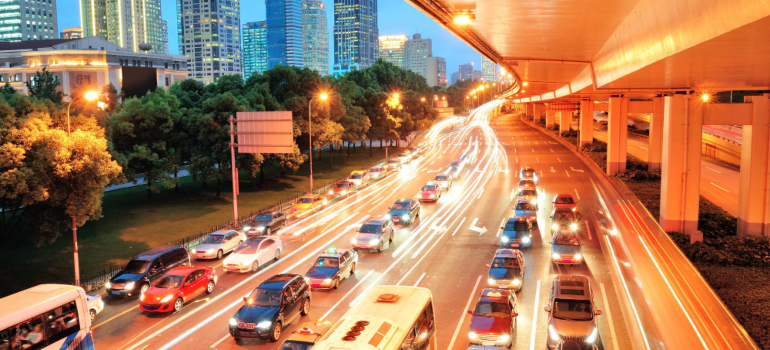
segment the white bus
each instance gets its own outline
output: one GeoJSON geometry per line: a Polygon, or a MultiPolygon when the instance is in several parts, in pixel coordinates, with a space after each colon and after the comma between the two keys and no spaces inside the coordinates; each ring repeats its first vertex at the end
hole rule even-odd
{"type": "Polygon", "coordinates": [[[361,350],[437,350],[435,320],[431,293],[427,288],[396,286],[376,286],[367,291],[317,344],[313,346],[313,350],[332,350],[354,349],[361,350]]]}
{"type": "Polygon", "coordinates": [[[82,288],[70,285],[48,284],[43,284],[0,299],[0,350],[15,350],[19,349],[30,350],[93,350],[94,346],[90,330],[91,324],[90,316],[85,292],[82,288]]]}

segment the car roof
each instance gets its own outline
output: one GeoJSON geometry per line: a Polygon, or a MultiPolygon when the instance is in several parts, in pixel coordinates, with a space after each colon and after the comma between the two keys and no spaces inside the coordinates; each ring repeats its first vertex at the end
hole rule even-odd
{"type": "Polygon", "coordinates": [[[446,173],[440,173],[436,175],[436,177],[441,176],[448,176],[448,174],[446,173]]]}
{"type": "Polygon", "coordinates": [[[376,219],[371,219],[366,221],[363,225],[370,224],[376,224],[381,225],[386,220],[383,218],[374,218],[376,219]]]}
{"type": "Polygon", "coordinates": [[[572,209],[570,208],[555,208],[554,211],[556,213],[573,213],[572,209]]]}
{"type": "Polygon", "coordinates": [[[567,197],[572,198],[571,194],[567,194],[561,193],[562,194],[558,194],[554,197],[567,197]]]}
{"type": "Polygon", "coordinates": [[[297,278],[301,278],[301,275],[295,274],[278,274],[269,278],[263,282],[258,286],[259,289],[274,290],[281,290],[288,284],[292,282],[297,278]]]}
{"type": "Polygon", "coordinates": [[[318,196],[314,194],[306,194],[308,195],[304,195],[298,198],[314,198],[318,196]]]}
{"type": "Polygon", "coordinates": [[[347,181],[339,181],[335,184],[350,184],[353,182],[347,181]]]}
{"type": "Polygon", "coordinates": [[[351,174],[362,174],[366,172],[365,170],[358,170],[351,172],[351,174]]]}
{"type": "Polygon", "coordinates": [[[215,234],[220,235],[222,235],[230,233],[236,231],[235,229],[222,229],[215,231],[211,233],[211,235],[215,234]]]}
{"type": "Polygon", "coordinates": [[[482,292],[478,302],[504,303],[508,302],[508,297],[513,296],[509,290],[488,288],[482,290],[482,292]]]}
{"type": "Polygon", "coordinates": [[[171,275],[184,276],[190,273],[190,272],[198,270],[204,268],[200,266],[179,266],[165,273],[171,275]]]}
{"type": "Polygon", "coordinates": [[[498,249],[495,253],[495,258],[499,257],[504,258],[514,257],[518,257],[518,254],[519,250],[517,249],[498,249]]]}
{"type": "Polygon", "coordinates": [[[335,251],[337,252],[335,253],[330,253],[329,250],[325,251],[321,254],[320,253],[319,257],[339,258],[345,253],[348,252],[348,249],[340,249],[335,251]]]}
{"type": "Polygon", "coordinates": [[[264,211],[266,212],[262,212],[257,215],[258,217],[258,215],[262,215],[267,214],[274,215],[280,212],[278,211],[264,211]]]}
{"type": "Polygon", "coordinates": [[[575,275],[559,275],[554,278],[554,285],[555,297],[561,299],[586,300],[591,300],[589,279],[585,276],[575,275]]]}
{"type": "Polygon", "coordinates": [[[411,204],[414,200],[410,198],[402,198],[395,201],[394,204],[411,204]]]}
{"type": "Polygon", "coordinates": [[[184,249],[180,247],[173,245],[165,245],[163,246],[154,248],[142,253],[138,255],[133,259],[137,260],[151,260],[173,250],[184,249]]]}
{"type": "Polygon", "coordinates": [[[529,171],[534,171],[534,168],[530,167],[525,167],[523,168],[522,169],[522,170],[529,171]]]}

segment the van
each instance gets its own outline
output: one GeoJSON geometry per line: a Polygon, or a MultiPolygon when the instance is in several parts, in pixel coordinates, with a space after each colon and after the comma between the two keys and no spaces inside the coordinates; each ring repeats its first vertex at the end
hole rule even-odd
{"type": "Polygon", "coordinates": [[[140,295],[147,291],[153,283],[168,271],[179,266],[190,266],[190,259],[188,253],[185,248],[172,245],[165,245],[167,246],[158,247],[138,255],[129,261],[120,273],[111,278],[109,282],[105,285],[108,295],[126,297],[140,295]]]}

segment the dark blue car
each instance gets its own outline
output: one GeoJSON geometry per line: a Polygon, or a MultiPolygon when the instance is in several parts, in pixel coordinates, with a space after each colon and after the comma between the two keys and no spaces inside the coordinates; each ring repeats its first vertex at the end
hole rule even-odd
{"type": "Polygon", "coordinates": [[[342,250],[330,249],[318,257],[316,261],[306,274],[305,279],[312,289],[334,289],[338,288],[340,281],[354,274],[358,256],[356,252],[351,250],[342,250]]]}
{"type": "Polygon", "coordinates": [[[420,214],[420,205],[419,201],[412,199],[398,199],[390,208],[388,214],[392,222],[397,224],[408,225],[418,219],[420,214]]]}
{"type": "Polygon", "coordinates": [[[296,317],[308,315],[311,293],[308,285],[301,275],[295,274],[280,274],[273,276],[266,280],[244,299],[244,304],[229,321],[229,332],[236,342],[243,338],[265,338],[272,342],[277,341],[280,337],[283,328],[296,317]]]}
{"type": "Polygon", "coordinates": [[[504,248],[532,248],[532,231],[533,227],[531,222],[521,217],[517,217],[515,218],[509,218],[505,225],[501,228],[503,229],[500,239],[500,245],[504,248]]]}

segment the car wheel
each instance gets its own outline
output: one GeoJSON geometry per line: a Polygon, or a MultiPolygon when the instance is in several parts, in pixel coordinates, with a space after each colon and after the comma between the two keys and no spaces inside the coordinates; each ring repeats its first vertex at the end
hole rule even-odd
{"type": "Polygon", "coordinates": [[[354,275],[355,274],[356,264],[355,262],[354,262],[351,267],[350,275],[354,275]]]}
{"type": "Polygon", "coordinates": [[[259,268],[259,263],[258,261],[254,261],[252,265],[252,272],[256,272],[259,268]]]}
{"type": "Polygon", "coordinates": [[[271,235],[272,231],[270,227],[267,227],[266,231],[266,235],[269,235],[267,236],[271,235]]]}
{"type": "Polygon", "coordinates": [[[92,309],[89,310],[90,318],[91,322],[93,323],[97,314],[96,310],[92,309]]]}
{"type": "Polygon", "coordinates": [[[275,253],[275,260],[278,261],[280,259],[281,251],[280,249],[277,249],[275,253]]]}
{"type": "Polygon", "coordinates": [[[340,283],[340,279],[338,276],[336,279],[335,277],[334,283],[332,287],[332,289],[338,289],[340,283]]]}
{"type": "Polygon", "coordinates": [[[275,342],[280,339],[280,337],[282,330],[282,325],[280,321],[277,321],[274,325],[270,335],[270,339],[269,339],[271,342],[275,342]]]}
{"type": "Polygon", "coordinates": [[[143,294],[147,292],[148,289],[149,291],[150,285],[146,283],[143,283],[140,288],[140,294],[143,294]]]}
{"type": "Polygon", "coordinates": [[[310,303],[308,298],[304,298],[306,299],[303,302],[302,307],[300,311],[301,316],[305,316],[309,314],[309,305],[310,303]]]}
{"type": "Polygon", "coordinates": [[[183,301],[182,298],[177,298],[174,303],[174,310],[175,312],[181,310],[183,305],[183,301]]]}
{"type": "Polygon", "coordinates": [[[391,231],[391,233],[389,239],[389,243],[390,245],[393,241],[394,235],[394,231],[391,231]]]}
{"type": "Polygon", "coordinates": [[[382,252],[383,248],[383,242],[381,241],[378,246],[377,250],[378,252],[382,252]]]}
{"type": "Polygon", "coordinates": [[[206,290],[207,294],[211,294],[214,290],[215,284],[213,280],[208,282],[206,290]]]}
{"type": "Polygon", "coordinates": [[[223,255],[224,254],[222,250],[220,250],[222,249],[218,250],[217,255],[217,259],[220,260],[222,259],[223,255]]]}
{"type": "Polygon", "coordinates": [[[239,337],[233,337],[234,341],[237,343],[239,343],[240,339],[239,337]]]}

